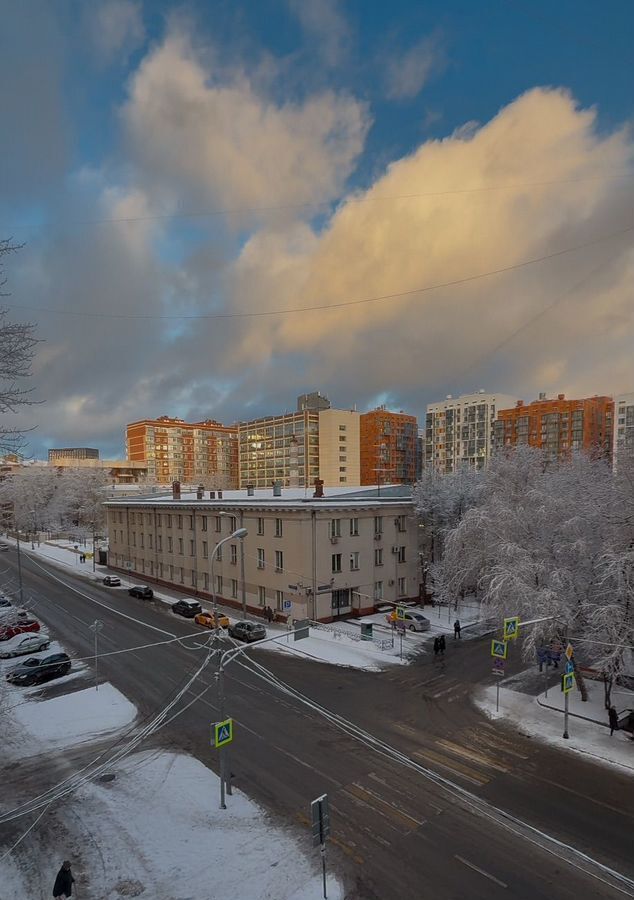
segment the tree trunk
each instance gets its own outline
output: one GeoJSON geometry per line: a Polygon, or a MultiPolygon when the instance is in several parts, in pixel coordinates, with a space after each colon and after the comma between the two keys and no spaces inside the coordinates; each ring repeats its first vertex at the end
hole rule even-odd
{"type": "Polygon", "coordinates": [[[611,704],[611,692],[613,685],[613,676],[608,676],[606,672],[603,673],[604,695],[604,704],[606,710],[610,708],[611,704]]]}
{"type": "Polygon", "coordinates": [[[582,701],[585,702],[588,700],[587,684],[586,686],[585,680],[577,664],[573,659],[574,671],[576,683],[579,691],[580,691],[582,701]]]}

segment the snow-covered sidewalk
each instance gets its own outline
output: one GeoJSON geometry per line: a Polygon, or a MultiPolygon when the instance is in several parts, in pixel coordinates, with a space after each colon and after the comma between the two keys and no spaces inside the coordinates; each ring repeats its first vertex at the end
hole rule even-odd
{"type": "MultiPolygon", "coordinates": [[[[548,697],[544,693],[534,696],[500,686],[499,711],[496,711],[496,684],[483,688],[474,697],[476,704],[492,719],[504,718],[510,720],[524,733],[558,747],[584,755],[605,764],[616,766],[634,775],[634,743],[627,732],[617,730],[611,738],[607,720],[607,714],[603,706],[603,686],[595,682],[588,682],[590,700],[582,702],[577,691],[571,692],[569,702],[570,712],[568,729],[569,738],[564,740],[563,694],[558,685],[548,689],[548,697]]],[[[634,696],[629,695],[629,701],[616,694],[613,699],[618,711],[634,706],[634,696]]]]}

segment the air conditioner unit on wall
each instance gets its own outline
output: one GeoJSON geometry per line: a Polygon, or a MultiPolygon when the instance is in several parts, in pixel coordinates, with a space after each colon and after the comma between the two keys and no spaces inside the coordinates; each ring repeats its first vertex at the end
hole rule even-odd
{"type": "Polygon", "coordinates": [[[331,542],[331,544],[337,544],[339,539],[337,536],[331,536],[330,540],[331,542]]]}
{"type": "Polygon", "coordinates": [[[394,579],[390,579],[388,582],[389,587],[390,586],[393,586],[395,583],[394,579]]]}
{"type": "Polygon", "coordinates": [[[399,550],[399,547],[397,546],[392,546],[391,550],[392,554],[398,554],[399,550]]]}

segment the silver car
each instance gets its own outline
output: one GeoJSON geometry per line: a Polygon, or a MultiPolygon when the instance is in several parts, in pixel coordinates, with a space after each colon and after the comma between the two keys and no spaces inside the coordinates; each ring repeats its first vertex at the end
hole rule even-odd
{"type": "Polygon", "coordinates": [[[419,632],[429,631],[431,625],[430,620],[421,613],[415,610],[404,610],[404,618],[400,620],[410,631],[419,632]]]}
{"type": "Polygon", "coordinates": [[[2,645],[0,654],[0,658],[4,659],[26,654],[38,652],[48,649],[50,645],[50,640],[48,635],[40,633],[29,633],[17,635],[2,645]]]}

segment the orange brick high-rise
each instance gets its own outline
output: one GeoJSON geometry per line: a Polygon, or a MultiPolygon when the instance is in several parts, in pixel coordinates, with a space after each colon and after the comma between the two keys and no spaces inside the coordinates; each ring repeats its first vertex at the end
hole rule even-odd
{"type": "Polygon", "coordinates": [[[381,406],[360,416],[360,477],[361,485],[372,485],[388,483],[397,483],[410,484],[416,482],[416,459],[418,430],[416,416],[392,412],[381,406]]]}
{"type": "Polygon", "coordinates": [[[498,410],[497,419],[494,425],[494,444],[496,450],[520,444],[541,448],[552,459],[563,459],[572,452],[581,450],[599,456],[611,458],[613,429],[614,403],[612,397],[604,396],[573,400],[566,399],[564,394],[559,394],[556,399],[548,399],[542,393],[538,399],[527,404],[520,400],[514,408],[498,410]]]}
{"type": "Polygon", "coordinates": [[[128,424],[126,431],[127,458],[131,461],[146,461],[148,471],[148,480],[168,484],[175,480],[187,483],[201,483],[210,488],[229,489],[238,487],[238,426],[225,426],[212,420],[186,424],[182,419],[163,416],[155,420],[143,420],[128,424]]]}

